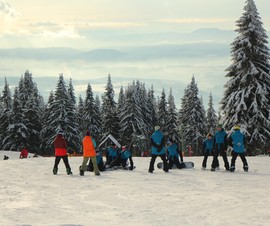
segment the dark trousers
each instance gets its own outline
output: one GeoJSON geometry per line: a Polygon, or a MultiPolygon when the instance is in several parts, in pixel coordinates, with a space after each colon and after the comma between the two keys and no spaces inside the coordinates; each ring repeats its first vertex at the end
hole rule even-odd
{"type": "Polygon", "coordinates": [[[244,168],[246,166],[247,168],[248,164],[247,161],[245,157],[245,153],[237,153],[233,151],[232,154],[231,164],[231,168],[235,168],[235,162],[237,158],[238,154],[239,155],[243,163],[244,168]]]}
{"type": "Polygon", "coordinates": [[[69,164],[67,155],[63,156],[57,156],[55,157],[55,161],[54,168],[57,169],[58,169],[58,165],[59,165],[61,159],[63,159],[63,161],[66,167],[66,169],[71,169],[69,164]]]}
{"type": "MultiPolygon", "coordinates": [[[[106,169],[106,168],[103,162],[100,162],[98,165],[99,172],[100,171],[105,171],[106,169]]],[[[90,161],[87,169],[89,169],[87,170],[93,172],[94,170],[93,164],[90,158],[90,161]]]]}
{"type": "Polygon", "coordinates": [[[206,168],[207,164],[207,160],[209,156],[211,153],[211,151],[210,150],[206,150],[204,154],[204,158],[202,163],[202,167],[206,168]]]}
{"type": "Polygon", "coordinates": [[[179,163],[179,158],[176,156],[171,156],[167,159],[169,160],[168,163],[168,169],[171,169],[174,164],[175,164],[178,169],[179,169],[183,168],[183,164],[182,166],[180,162],[179,163]]]}
{"type": "Polygon", "coordinates": [[[224,144],[216,144],[213,156],[213,159],[212,166],[210,167],[214,168],[219,167],[219,165],[218,156],[221,155],[223,157],[224,165],[227,171],[228,169],[229,171],[229,163],[227,158],[227,154],[225,149],[224,144]]]}
{"type": "Polygon", "coordinates": [[[154,167],[155,161],[158,156],[162,159],[163,163],[163,169],[166,173],[168,170],[168,166],[166,156],[165,154],[159,155],[152,154],[151,161],[150,159],[149,171],[152,172],[154,171],[154,167]]]}

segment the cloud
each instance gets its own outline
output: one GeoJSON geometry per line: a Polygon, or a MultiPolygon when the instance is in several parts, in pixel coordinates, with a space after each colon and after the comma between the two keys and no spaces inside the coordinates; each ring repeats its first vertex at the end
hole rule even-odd
{"type": "Polygon", "coordinates": [[[77,22],[73,25],[77,25],[75,26],[78,27],[82,29],[93,28],[99,28],[103,29],[106,28],[111,29],[126,28],[130,28],[143,27],[146,25],[142,23],[126,22],[77,22]]]}
{"type": "Polygon", "coordinates": [[[15,18],[20,14],[16,12],[16,10],[11,7],[6,1],[2,0],[0,0],[0,15],[2,15],[6,17],[15,18]]]}
{"type": "Polygon", "coordinates": [[[229,21],[227,19],[219,18],[180,18],[169,18],[167,19],[161,19],[160,22],[166,23],[183,24],[206,24],[221,23],[229,21]]]}
{"type": "Polygon", "coordinates": [[[56,31],[45,30],[39,33],[38,36],[40,36],[46,38],[61,39],[65,38],[72,39],[80,39],[85,38],[79,34],[74,28],[66,28],[56,31]]]}

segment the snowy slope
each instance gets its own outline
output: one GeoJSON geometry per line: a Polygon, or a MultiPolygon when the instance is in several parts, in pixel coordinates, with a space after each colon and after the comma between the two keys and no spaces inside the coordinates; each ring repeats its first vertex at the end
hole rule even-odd
{"type": "Polygon", "coordinates": [[[150,158],[133,158],[137,168],[133,171],[123,171],[123,170],[103,172],[99,178],[89,171],[84,177],[79,176],[78,168],[82,161],[82,157],[71,157],[69,160],[74,174],[70,176],[66,175],[63,163],[60,162],[59,175],[52,175],[52,169],[55,158],[38,158],[18,159],[19,153],[0,151],[0,225],[116,225],[173,225],[258,225],[270,225],[270,199],[269,195],[270,181],[270,157],[249,157],[250,172],[246,173],[242,171],[240,159],[237,159],[237,169],[235,173],[226,172],[222,169],[216,172],[204,171],[200,169],[202,157],[185,158],[186,161],[191,160],[195,162],[195,168],[190,170],[173,170],[169,173],[165,173],[161,170],[156,169],[152,175],[147,172],[150,158]],[[10,159],[6,161],[2,160],[4,155],[8,155],[10,159]]]}

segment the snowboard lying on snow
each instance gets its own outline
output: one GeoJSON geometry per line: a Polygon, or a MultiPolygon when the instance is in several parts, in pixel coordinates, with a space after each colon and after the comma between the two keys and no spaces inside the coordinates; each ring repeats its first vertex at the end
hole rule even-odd
{"type": "MultiPolygon", "coordinates": [[[[194,163],[192,162],[182,162],[181,164],[180,162],[181,168],[193,168],[194,167],[194,163]]],[[[159,162],[158,164],[157,162],[157,168],[162,169],[163,169],[163,162],[159,162]]],[[[176,165],[174,164],[172,167],[172,169],[177,169],[176,165]]]]}

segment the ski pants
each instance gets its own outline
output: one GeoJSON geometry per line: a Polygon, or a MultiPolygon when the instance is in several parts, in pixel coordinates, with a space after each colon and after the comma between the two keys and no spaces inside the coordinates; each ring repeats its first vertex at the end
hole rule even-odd
{"type": "Polygon", "coordinates": [[[214,152],[213,160],[212,165],[211,167],[214,168],[219,167],[218,155],[219,156],[220,154],[223,158],[224,164],[226,170],[229,170],[229,163],[227,158],[227,154],[225,149],[224,144],[216,144],[214,152]]]}
{"type": "Polygon", "coordinates": [[[174,164],[175,164],[178,169],[179,169],[183,168],[183,164],[182,166],[180,162],[179,163],[179,158],[176,156],[171,156],[167,159],[169,160],[168,163],[168,169],[171,169],[174,164]]]}
{"type": "Polygon", "coordinates": [[[81,168],[83,171],[87,171],[87,163],[89,159],[91,159],[93,166],[95,175],[99,174],[99,171],[95,155],[94,157],[83,157],[83,160],[81,168]]]}
{"type": "Polygon", "coordinates": [[[71,169],[68,161],[68,156],[66,155],[64,156],[57,156],[55,157],[55,161],[54,168],[57,169],[58,169],[58,165],[59,165],[61,159],[63,159],[63,161],[65,165],[66,169],[71,169]]]}
{"type": "Polygon", "coordinates": [[[248,165],[247,161],[245,157],[245,153],[237,153],[233,151],[232,154],[231,164],[231,168],[235,168],[235,162],[237,158],[238,154],[239,155],[243,163],[243,167],[247,167],[248,165]]]}
{"type": "Polygon", "coordinates": [[[165,154],[159,155],[152,154],[151,161],[150,159],[149,171],[153,171],[154,169],[154,167],[155,161],[158,156],[162,159],[163,163],[163,170],[167,172],[168,170],[168,166],[166,156],[165,154]]]}
{"type": "Polygon", "coordinates": [[[204,158],[202,163],[202,167],[206,168],[207,164],[207,160],[210,154],[211,154],[211,150],[205,150],[204,154],[204,158]]]}

